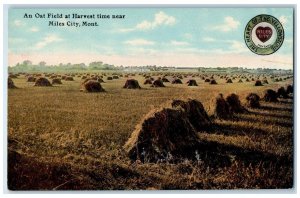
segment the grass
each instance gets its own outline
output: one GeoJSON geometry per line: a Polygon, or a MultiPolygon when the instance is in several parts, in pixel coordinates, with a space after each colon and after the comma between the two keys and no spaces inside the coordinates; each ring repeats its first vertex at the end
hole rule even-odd
{"type": "MultiPolygon", "coordinates": [[[[281,86],[285,86],[292,83],[292,79],[275,83],[268,79],[270,84],[256,88],[253,82],[238,83],[235,79],[231,85],[226,83],[225,79],[217,79],[218,85],[211,85],[196,77],[198,87],[189,87],[185,84],[181,85],[174,85],[165,82],[166,88],[153,88],[148,85],[143,85],[144,77],[138,76],[132,77],[138,80],[143,89],[137,90],[122,89],[127,78],[115,79],[111,81],[106,80],[102,85],[106,92],[102,93],[85,93],[79,91],[81,79],[75,76],[75,81],[62,81],[63,85],[56,85],[52,87],[34,87],[32,83],[27,83],[24,75],[14,79],[15,84],[19,89],[8,89],[8,135],[9,141],[8,148],[12,156],[9,166],[9,188],[17,190],[48,189],[80,189],[102,190],[111,189],[238,189],[290,188],[293,186],[293,169],[292,165],[293,149],[293,101],[289,99],[276,104],[262,103],[261,109],[250,109],[249,113],[236,115],[235,119],[227,120],[214,119],[215,125],[211,131],[199,131],[198,136],[204,142],[213,143],[218,152],[230,157],[230,164],[225,166],[214,166],[204,158],[200,160],[187,160],[174,164],[168,162],[164,163],[149,163],[131,162],[124,151],[123,146],[143,116],[153,109],[162,106],[172,99],[183,99],[192,98],[200,100],[210,116],[214,113],[214,98],[221,92],[225,97],[231,93],[237,93],[244,104],[247,93],[253,92],[262,96],[264,89],[271,88],[276,90],[281,86]],[[261,158],[252,162],[243,156],[252,154],[262,157],[271,156],[272,160],[261,158]]],[[[182,83],[188,82],[186,77],[182,83]]]]}

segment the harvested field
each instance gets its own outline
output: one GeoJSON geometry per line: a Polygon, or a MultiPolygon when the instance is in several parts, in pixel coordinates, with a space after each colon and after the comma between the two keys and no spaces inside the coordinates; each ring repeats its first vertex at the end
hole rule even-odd
{"type": "MultiPolygon", "coordinates": [[[[98,93],[87,93],[78,91],[82,85],[82,78],[78,75],[72,76],[75,81],[65,81],[61,84],[50,87],[35,87],[32,83],[28,83],[25,74],[13,79],[15,85],[19,89],[8,89],[8,158],[9,188],[13,190],[90,190],[169,189],[256,189],[289,188],[293,187],[293,107],[292,88],[286,86],[294,84],[292,78],[275,82],[268,76],[268,84],[261,86],[254,86],[254,82],[246,79],[253,79],[249,75],[244,78],[243,83],[237,83],[238,77],[233,83],[229,83],[218,75],[213,76],[218,84],[212,85],[202,80],[201,75],[206,79],[213,75],[195,73],[194,78],[199,86],[190,87],[185,84],[176,84],[168,83],[163,89],[144,85],[142,89],[124,89],[127,78],[116,78],[109,80],[105,77],[104,92],[98,93]],[[176,161],[172,160],[177,151],[172,143],[178,145],[178,138],[166,143],[170,149],[160,160],[134,160],[129,157],[124,146],[145,116],[155,109],[163,108],[173,100],[187,101],[193,98],[201,102],[208,117],[205,123],[208,127],[200,126],[189,128],[189,134],[193,134],[194,150],[189,156],[184,156],[176,161]],[[247,108],[247,112],[234,113],[232,117],[224,119],[213,117],[215,108],[215,99],[221,92],[225,98],[233,93],[238,96],[241,104],[247,108]],[[265,102],[264,96],[265,90],[270,89],[276,93],[281,86],[287,91],[289,98],[278,97],[276,102],[271,102],[270,95],[265,102]],[[249,108],[247,98],[250,93],[257,94],[261,99],[258,106],[255,98],[254,108],[249,108]],[[196,129],[195,133],[190,132],[196,129]]],[[[190,74],[174,73],[167,76],[182,76],[182,82],[188,82],[190,74]]],[[[144,84],[146,78],[141,74],[135,73],[134,78],[140,84],[144,84]]],[[[169,121],[181,114],[182,109],[172,114],[169,121]]],[[[181,128],[190,119],[187,117],[179,122],[181,128]]],[[[154,72],[148,75],[156,79],[161,75],[154,72]]],[[[106,72],[105,76],[115,76],[111,73],[106,72]]],[[[185,137],[178,134],[179,139],[185,137]]],[[[158,121],[158,125],[164,125],[158,121]]],[[[132,76],[133,74],[122,74],[132,76]]]]}

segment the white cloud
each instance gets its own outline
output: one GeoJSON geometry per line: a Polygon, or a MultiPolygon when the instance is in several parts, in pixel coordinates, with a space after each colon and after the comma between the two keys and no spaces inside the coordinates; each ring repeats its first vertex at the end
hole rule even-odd
{"type": "Polygon", "coordinates": [[[35,47],[36,49],[40,49],[50,44],[55,42],[59,42],[63,40],[63,39],[58,36],[53,34],[51,34],[47,35],[47,36],[43,38],[43,40],[37,43],[36,43],[35,47]]]}
{"type": "Polygon", "coordinates": [[[133,46],[141,46],[154,45],[155,43],[155,42],[143,39],[136,39],[132,40],[128,40],[123,43],[126,44],[133,46]]]}
{"type": "Polygon", "coordinates": [[[142,30],[153,29],[154,27],[154,23],[152,23],[148,21],[144,21],[136,25],[136,29],[142,30]]]}
{"type": "Polygon", "coordinates": [[[213,27],[212,29],[215,30],[219,30],[225,32],[227,32],[237,29],[240,24],[240,22],[236,20],[232,17],[230,16],[228,16],[224,18],[224,23],[213,27]]]}
{"type": "Polygon", "coordinates": [[[34,32],[38,32],[39,30],[39,28],[37,27],[31,27],[29,30],[29,31],[34,32]]]}
{"type": "Polygon", "coordinates": [[[169,43],[172,45],[177,46],[184,46],[191,45],[189,43],[184,41],[179,41],[173,40],[169,43]]]}
{"type": "Polygon", "coordinates": [[[13,21],[14,26],[18,27],[25,26],[25,22],[24,22],[20,20],[14,20],[14,23],[13,21]]]}
{"type": "Polygon", "coordinates": [[[232,52],[239,53],[249,51],[245,45],[245,43],[240,41],[234,40],[226,40],[228,41],[224,41],[230,43],[230,50],[232,50],[232,52]]]}
{"type": "Polygon", "coordinates": [[[285,25],[288,21],[288,18],[285,16],[283,15],[279,17],[279,21],[283,24],[281,25],[285,25]]]}
{"type": "Polygon", "coordinates": [[[153,21],[149,21],[145,20],[140,23],[138,23],[135,27],[131,28],[127,28],[119,29],[119,32],[129,32],[138,30],[140,31],[144,31],[153,29],[159,26],[171,26],[175,24],[176,22],[176,21],[175,17],[167,15],[167,14],[161,11],[157,13],[156,13],[153,21]]]}
{"type": "Polygon", "coordinates": [[[205,42],[215,42],[217,40],[211,37],[204,37],[202,40],[205,42]]]}

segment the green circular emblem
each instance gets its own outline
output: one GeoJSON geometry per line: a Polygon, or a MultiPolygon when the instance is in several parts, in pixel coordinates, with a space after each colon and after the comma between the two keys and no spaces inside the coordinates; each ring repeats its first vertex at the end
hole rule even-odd
{"type": "Polygon", "coordinates": [[[272,54],[278,50],[281,46],[283,44],[284,38],[284,30],[282,25],[279,21],[279,20],[274,17],[270,15],[261,14],[263,15],[254,16],[247,24],[245,28],[244,36],[245,42],[248,48],[254,53],[260,55],[268,55],[272,54]]]}

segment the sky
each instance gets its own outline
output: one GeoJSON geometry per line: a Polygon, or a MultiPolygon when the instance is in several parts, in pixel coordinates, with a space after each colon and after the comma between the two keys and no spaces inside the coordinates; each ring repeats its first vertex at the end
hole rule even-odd
{"type": "Polygon", "coordinates": [[[83,63],[88,64],[94,61],[102,61],[109,64],[128,66],[150,65],[171,66],[231,67],[233,66],[255,68],[260,67],[293,69],[293,8],[211,8],[81,8],[38,8],[28,8],[24,9],[18,8],[10,8],[8,15],[8,64],[12,66],[25,60],[30,60],[35,64],[44,61],[49,65],[53,65],[61,63],[83,63]],[[259,14],[268,14],[274,16],[282,23],[285,33],[285,39],[280,49],[272,55],[263,56],[255,54],[248,49],[244,41],[244,30],[248,21],[259,14]],[[124,19],[105,19],[101,18],[89,19],[47,18],[48,13],[68,15],[68,14],[89,15],[125,15],[124,19]],[[66,25],[67,21],[82,24],[83,21],[92,22],[97,22],[99,26],[82,26],[78,27],[66,25]],[[61,22],[66,26],[49,26],[49,21],[61,22]],[[45,13],[46,18],[39,18],[45,13]],[[23,17],[30,14],[32,18],[23,17]]]}

